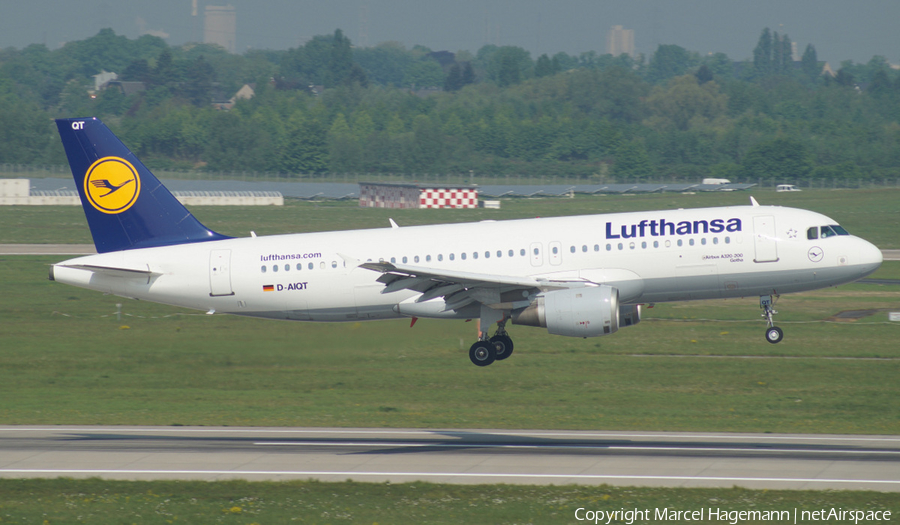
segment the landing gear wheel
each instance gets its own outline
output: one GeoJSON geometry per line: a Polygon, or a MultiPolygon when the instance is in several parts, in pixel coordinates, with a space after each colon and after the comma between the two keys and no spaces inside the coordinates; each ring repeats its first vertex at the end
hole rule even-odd
{"type": "Polygon", "coordinates": [[[774,344],[779,343],[783,338],[783,331],[781,328],[774,326],[767,328],[765,336],[768,342],[774,344]]]}
{"type": "Polygon", "coordinates": [[[469,356],[472,363],[478,366],[487,366],[493,363],[497,358],[497,353],[495,345],[488,341],[479,341],[470,346],[469,356]]]}
{"type": "Polygon", "coordinates": [[[512,339],[506,335],[495,335],[488,341],[495,346],[496,354],[496,360],[503,360],[507,358],[512,354],[514,347],[512,339]]]}

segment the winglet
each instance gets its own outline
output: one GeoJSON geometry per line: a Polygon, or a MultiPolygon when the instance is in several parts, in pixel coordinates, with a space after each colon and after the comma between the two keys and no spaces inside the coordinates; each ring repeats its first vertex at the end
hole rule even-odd
{"type": "Polygon", "coordinates": [[[750,196],[751,205],[755,207],[759,207],[760,206],[759,204],[753,196],[750,196]]]}

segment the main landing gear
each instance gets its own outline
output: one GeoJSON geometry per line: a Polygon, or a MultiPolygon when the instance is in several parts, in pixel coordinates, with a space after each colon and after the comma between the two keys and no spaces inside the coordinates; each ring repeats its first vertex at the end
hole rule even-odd
{"type": "MultiPolygon", "coordinates": [[[[765,312],[761,315],[767,320],[767,327],[765,337],[768,342],[774,344],[779,343],[783,338],[783,331],[781,328],[774,326],[774,322],[773,318],[777,311],[773,309],[774,303],[773,297],[770,295],[760,296],[760,306],[765,312]]],[[[778,299],[776,295],[774,299],[778,299]]]]}
{"type": "Polygon", "coordinates": [[[489,338],[487,336],[487,331],[482,332],[481,338],[470,347],[469,356],[472,363],[478,366],[487,366],[491,364],[496,360],[503,360],[507,358],[512,354],[514,347],[513,342],[505,330],[506,318],[503,318],[498,324],[498,329],[494,336],[489,338]]]}

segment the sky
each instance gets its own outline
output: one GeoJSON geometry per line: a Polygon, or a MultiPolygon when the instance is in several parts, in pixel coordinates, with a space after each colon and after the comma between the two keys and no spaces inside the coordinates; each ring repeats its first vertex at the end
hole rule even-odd
{"type": "Polygon", "coordinates": [[[170,46],[202,40],[203,10],[206,5],[234,5],[237,15],[237,52],[252,49],[286,49],[297,46],[316,35],[333,33],[339,27],[355,45],[370,46],[387,41],[397,41],[409,48],[418,44],[436,50],[476,52],[484,44],[521,46],[533,56],[563,52],[575,55],[588,51],[606,52],[606,33],[615,24],[634,30],[636,51],[649,57],[659,44],[674,44],[702,54],[722,52],[734,60],[750,59],[763,28],[788,34],[802,53],[808,43],[815,45],[819,59],[836,66],[846,59],[862,64],[879,54],[895,65],[900,63],[900,0],[441,0],[198,0],[199,16],[191,17],[192,0],[0,0],[0,48],[44,44],[54,50],[67,41],[87,39],[106,26],[132,39],[145,32],[162,35],[170,46]]]}

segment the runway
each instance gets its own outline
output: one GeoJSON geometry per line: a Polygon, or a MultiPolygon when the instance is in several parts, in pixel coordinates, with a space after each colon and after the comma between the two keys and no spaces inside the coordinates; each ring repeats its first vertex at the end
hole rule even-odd
{"type": "Polygon", "coordinates": [[[397,482],[545,484],[567,484],[690,487],[743,487],[759,489],[835,489],[900,491],[900,436],[779,435],[764,434],[470,430],[283,428],[4,426],[0,428],[0,478],[96,477],[135,480],[164,479],[216,480],[227,479],[265,480],[314,479],[324,481],[397,482]]]}

